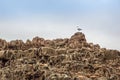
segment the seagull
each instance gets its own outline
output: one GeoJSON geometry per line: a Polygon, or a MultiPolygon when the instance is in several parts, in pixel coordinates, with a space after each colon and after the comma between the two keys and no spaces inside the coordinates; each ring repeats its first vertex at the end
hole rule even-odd
{"type": "Polygon", "coordinates": [[[77,30],[80,31],[83,29],[79,28],[79,26],[77,26],[77,30]]]}

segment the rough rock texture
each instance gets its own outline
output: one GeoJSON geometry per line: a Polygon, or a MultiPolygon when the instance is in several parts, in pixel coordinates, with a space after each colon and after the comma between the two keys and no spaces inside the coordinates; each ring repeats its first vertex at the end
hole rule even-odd
{"type": "Polygon", "coordinates": [[[0,80],[120,80],[120,52],[116,50],[111,50],[104,48],[100,48],[99,44],[94,45],[93,43],[87,43],[87,41],[84,34],[80,32],[76,32],[69,40],[68,38],[62,39],[46,40],[42,38],[38,37],[34,37],[32,41],[28,40],[25,43],[21,40],[15,40],[8,42],[4,40],[0,39],[0,80]]]}

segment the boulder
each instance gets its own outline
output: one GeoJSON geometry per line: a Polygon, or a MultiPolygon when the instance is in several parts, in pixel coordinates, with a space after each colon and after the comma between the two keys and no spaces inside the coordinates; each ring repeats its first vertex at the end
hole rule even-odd
{"type": "Polygon", "coordinates": [[[18,50],[22,49],[23,45],[24,47],[24,42],[21,40],[13,40],[9,42],[8,45],[8,49],[18,50]]]}
{"type": "Polygon", "coordinates": [[[47,55],[52,55],[50,56],[55,55],[55,50],[53,48],[47,47],[43,47],[41,48],[42,50],[42,54],[47,55]]]}
{"type": "Polygon", "coordinates": [[[45,42],[44,38],[41,38],[37,36],[38,37],[34,37],[32,40],[32,42],[31,42],[34,47],[38,48],[42,46],[45,46],[45,42]]]}
{"type": "Polygon", "coordinates": [[[5,49],[7,45],[7,41],[2,39],[0,39],[0,50],[5,49]]]}
{"type": "Polygon", "coordinates": [[[79,32],[76,33],[72,36],[71,37],[68,43],[70,48],[82,48],[84,42],[85,44],[86,42],[85,35],[83,33],[79,32]]]}

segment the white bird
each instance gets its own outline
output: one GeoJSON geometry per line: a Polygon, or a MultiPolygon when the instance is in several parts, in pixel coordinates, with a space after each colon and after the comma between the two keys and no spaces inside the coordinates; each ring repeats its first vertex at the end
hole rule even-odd
{"type": "Polygon", "coordinates": [[[80,31],[83,29],[79,28],[79,26],[77,26],[77,30],[80,31]]]}

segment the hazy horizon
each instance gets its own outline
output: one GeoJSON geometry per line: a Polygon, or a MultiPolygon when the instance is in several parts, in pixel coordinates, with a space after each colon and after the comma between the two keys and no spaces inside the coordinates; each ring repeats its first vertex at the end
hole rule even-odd
{"type": "Polygon", "coordinates": [[[87,42],[91,42],[95,44],[100,44],[101,47],[120,50],[120,44],[119,46],[120,36],[119,38],[120,30],[120,5],[120,1],[118,0],[70,0],[62,0],[58,1],[54,0],[19,0],[21,1],[15,0],[0,0],[0,38],[8,40],[8,41],[17,39],[21,39],[25,41],[27,39],[31,39],[36,36],[42,37],[46,39],[66,38],[68,38],[76,32],[77,32],[76,26],[80,26],[83,30],[81,31],[85,34],[87,41],[87,42]]]}

